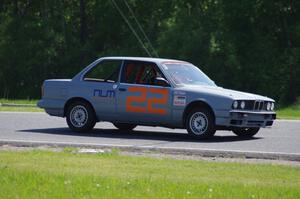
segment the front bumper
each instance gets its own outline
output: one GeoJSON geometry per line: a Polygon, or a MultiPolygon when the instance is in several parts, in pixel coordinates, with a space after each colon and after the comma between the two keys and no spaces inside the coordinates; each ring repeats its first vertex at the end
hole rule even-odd
{"type": "Polygon", "coordinates": [[[229,126],[240,127],[265,127],[272,126],[274,121],[276,118],[276,114],[275,112],[263,111],[256,111],[258,112],[251,111],[231,110],[229,116],[229,126]]]}

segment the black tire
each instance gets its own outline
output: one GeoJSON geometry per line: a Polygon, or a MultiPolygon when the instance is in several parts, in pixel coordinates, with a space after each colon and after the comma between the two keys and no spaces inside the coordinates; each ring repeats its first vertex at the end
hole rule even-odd
{"type": "Polygon", "coordinates": [[[137,125],[136,124],[122,123],[113,123],[114,126],[120,130],[126,131],[130,131],[134,129],[137,125]]]}
{"type": "Polygon", "coordinates": [[[207,108],[203,107],[199,107],[192,109],[187,115],[185,122],[185,126],[188,132],[192,137],[200,139],[212,137],[215,133],[216,132],[215,123],[215,119],[213,113],[207,108]],[[197,124],[198,126],[200,128],[197,128],[197,124]]]}
{"type": "Polygon", "coordinates": [[[92,130],[96,123],[96,119],[94,111],[90,104],[86,102],[82,101],[76,101],[78,102],[74,102],[68,107],[66,116],[66,120],[69,127],[72,131],[77,132],[88,132],[92,130]]]}
{"type": "Polygon", "coordinates": [[[239,127],[235,128],[232,130],[234,134],[235,134],[240,137],[243,137],[248,138],[252,137],[257,134],[260,129],[259,127],[255,128],[237,128],[239,127]]]}

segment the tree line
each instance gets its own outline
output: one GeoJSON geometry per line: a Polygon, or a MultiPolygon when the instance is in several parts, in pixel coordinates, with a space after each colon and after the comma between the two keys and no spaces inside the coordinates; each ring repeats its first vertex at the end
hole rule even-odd
{"type": "Polygon", "coordinates": [[[269,96],[274,98],[282,104],[295,102],[300,95],[300,0],[229,0],[158,0],[152,1],[130,0],[0,0],[0,98],[40,98],[40,87],[44,79],[57,78],[71,78],[84,67],[97,58],[103,56],[155,56],[185,60],[198,66],[220,86],[269,96]]]}

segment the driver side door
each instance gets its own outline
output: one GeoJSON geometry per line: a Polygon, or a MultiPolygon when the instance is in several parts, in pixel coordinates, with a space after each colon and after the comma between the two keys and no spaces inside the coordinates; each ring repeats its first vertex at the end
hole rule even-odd
{"type": "Polygon", "coordinates": [[[156,84],[155,81],[157,77],[163,78],[163,76],[161,72],[155,63],[138,61],[126,61],[123,66],[121,77],[121,81],[119,85],[117,99],[118,100],[117,109],[120,117],[120,121],[125,122],[137,123],[142,124],[165,124],[169,123],[171,116],[171,100],[170,96],[172,87],[168,86],[161,86],[156,84]]]}

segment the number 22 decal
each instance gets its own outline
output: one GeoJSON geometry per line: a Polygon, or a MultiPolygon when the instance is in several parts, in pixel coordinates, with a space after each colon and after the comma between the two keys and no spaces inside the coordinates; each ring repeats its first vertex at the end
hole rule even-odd
{"type": "Polygon", "coordinates": [[[147,113],[163,115],[167,114],[167,110],[162,108],[155,108],[152,106],[156,104],[167,105],[168,99],[168,93],[169,93],[167,89],[152,88],[138,87],[129,87],[128,90],[130,92],[137,92],[141,93],[140,96],[128,96],[126,99],[126,112],[147,113]],[[163,96],[160,98],[156,98],[152,97],[147,99],[147,93],[160,94],[163,96]],[[147,102],[147,106],[146,107],[142,106],[133,106],[133,103],[144,103],[142,102],[147,102]]]}

